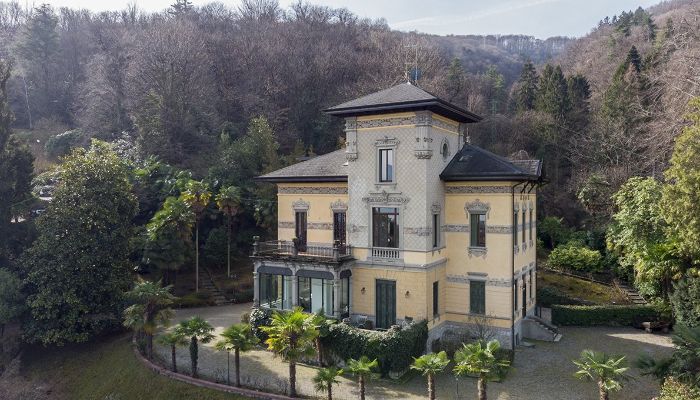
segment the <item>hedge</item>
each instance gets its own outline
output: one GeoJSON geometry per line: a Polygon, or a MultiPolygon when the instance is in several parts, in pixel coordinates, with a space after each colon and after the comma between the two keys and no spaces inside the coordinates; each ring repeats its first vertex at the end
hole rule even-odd
{"type": "Polygon", "coordinates": [[[358,359],[364,355],[372,359],[376,358],[379,362],[379,368],[382,376],[387,376],[390,372],[401,373],[408,369],[412,363],[414,357],[418,357],[423,354],[428,336],[428,328],[426,320],[408,325],[403,328],[396,326],[384,332],[359,329],[343,323],[336,324],[329,327],[328,335],[321,339],[324,351],[329,355],[337,360],[345,361],[351,358],[358,359]]]}
{"type": "Polygon", "coordinates": [[[618,306],[595,306],[573,305],[552,305],[552,323],[556,325],[583,326],[636,326],[646,321],[654,321],[662,319],[662,317],[658,310],[652,306],[642,305],[618,306]]]}

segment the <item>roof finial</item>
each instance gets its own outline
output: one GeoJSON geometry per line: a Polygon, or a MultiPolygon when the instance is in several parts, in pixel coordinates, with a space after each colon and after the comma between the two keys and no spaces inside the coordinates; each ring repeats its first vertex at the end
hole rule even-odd
{"type": "Polygon", "coordinates": [[[419,78],[418,61],[418,44],[416,43],[414,44],[404,44],[404,48],[414,48],[414,59],[412,62],[408,61],[409,53],[408,49],[404,54],[405,56],[404,69],[404,77],[409,84],[413,83],[417,83],[419,78]]]}

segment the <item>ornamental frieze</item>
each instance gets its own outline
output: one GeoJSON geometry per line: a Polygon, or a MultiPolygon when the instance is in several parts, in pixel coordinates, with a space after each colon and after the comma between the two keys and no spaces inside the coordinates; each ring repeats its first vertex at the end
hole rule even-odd
{"type": "Polygon", "coordinates": [[[348,192],[347,187],[333,187],[335,186],[328,187],[306,186],[291,187],[283,186],[278,189],[278,194],[347,194],[348,192]]]}
{"type": "Polygon", "coordinates": [[[450,194],[479,194],[502,193],[511,193],[511,186],[445,186],[445,193],[450,194]]]}
{"type": "Polygon", "coordinates": [[[483,202],[478,199],[474,200],[474,201],[466,203],[464,208],[467,215],[474,213],[488,213],[490,210],[490,204],[483,202]]]}
{"type": "Polygon", "coordinates": [[[368,196],[362,198],[362,202],[377,204],[375,203],[388,204],[405,204],[410,200],[407,196],[403,196],[399,193],[389,193],[385,191],[380,192],[382,193],[373,193],[368,196]]]}
{"type": "Polygon", "coordinates": [[[453,125],[441,120],[437,119],[433,119],[431,124],[435,127],[439,128],[455,133],[459,133],[459,129],[458,126],[453,125]]]}
{"type": "Polygon", "coordinates": [[[509,225],[487,225],[486,230],[487,233],[498,234],[511,234],[512,232],[512,227],[509,225]]]}
{"type": "Polygon", "coordinates": [[[447,224],[449,225],[444,225],[442,229],[443,229],[444,232],[469,232],[469,225],[451,224],[447,224]]]}
{"type": "Polygon", "coordinates": [[[310,203],[300,198],[299,200],[293,202],[292,204],[292,208],[296,211],[308,211],[310,207],[310,203]]]}
{"type": "Polygon", "coordinates": [[[420,227],[418,228],[404,228],[404,233],[407,234],[419,236],[430,236],[432,232],[432,229],[425,227],[420,227]]]}
{"type": "Polygon", "coordinates": [[[307,224],[308,229],[323,230],[333,230],[333,225],[334,224],[330,223],[309,222],[307,224]]]}
{"type": "Polygon", "coordinates": [[[407,116],[405,117],[383,118],[367,120],[356,121],[355,129],[360,129],[375,128],[396,126],[409,125],[415,125],[415,118],[412,116],[407,116]]]}
{"type": "Polygon", "coordinates": [[[332,211],[339,212],[346,211],[348,208],[348,204],[339,199],[331,203],[330,207],[332,211]]]}
{"type": "Polygon", "coordinates": [[[295,227],[295,223],[291,221],[279,221],[278,224],[278,229],[294,229],[295,227]]]}

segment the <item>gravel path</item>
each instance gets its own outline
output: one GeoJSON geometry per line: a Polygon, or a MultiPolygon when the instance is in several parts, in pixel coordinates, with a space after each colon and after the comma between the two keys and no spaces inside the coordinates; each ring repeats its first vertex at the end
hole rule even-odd
{"type": "MultiPolygon", "coordinates": [[[[597,399],[597,389],[595,384],[577,380],[572,376],[576,369],[571,360],[577,358],[582,349],[589,348],[610,353],[627,355],[631,363],[643,352],[657,357],[671,354],[672,344],[668,335],[650,334],[631,328],[589,328],[567,327],[561,329],[564,338],[558,343],[537,342],[535,348],[517,348],[515,358],[514,367],[503,383],[489,383],[488,390],[489,399],[508,400],[578,400],[597,399]]],[[[288,365],[265,350],[256,350],[241,355],[241,369],[242,383],[247,386],[267,388],[272,391],[281,392],[287,389],[288,365]]],[[[426,397],[426,385],[423,377],[415,376],[407,382],[400,383],[383,380],[369,382],[367,397],[371,399],[422,399],[426,397]]],[[[197,314],[208,320],[219,333],[230,324],[240,322],[240,315],[250,309],[250,304],[244,304],[198,309],[177,310],[175,322],[197,314]]],[[[437,396],[441,399],[476,398],[476,381],[468,378],[458,380],[450,374],[445,373],[436,378],[437,396]]],[[[226,353],[216,352],[211,343],[200,347],[200,375],[221,382],[226,382],[226,353]]],[[[649,399],[658,394],[658,384],[652,378],[639,376],[638,371],[632,369],[633,381],[627,383],[622,391],[611,395],[612,399],[649,399]]],[[[316,372],[315,368],[299,365],[297,369],[297,390],[300,394],[311,397],[320,396],[314,392],[311,380],[316,372]]],[[[357,399],[358,395],[355,382],[346,378],[341,378],[341,383],[335,390],[334,399],[357,399]]],[[[187,348],[180,348],[178,352],[178,367],[183,371],[189,371],[189,356],[187,348]]],[[[157,351],[164,360],[169,360],[169,349],[159,347],[157,351]]]]}

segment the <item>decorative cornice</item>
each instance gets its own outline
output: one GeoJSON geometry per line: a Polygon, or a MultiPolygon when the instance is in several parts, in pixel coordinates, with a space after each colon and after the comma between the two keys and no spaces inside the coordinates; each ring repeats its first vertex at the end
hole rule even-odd
{"type": "Polygon", "coordinates": [[[468,247],[468,254],[471,259],[472,256],[477,257],[481,257],[485,259],[487,254],[487,248],[485,247],[470,247],[472,246],[468,247]]]}
{"type": "Polygon", "coordinates": [[[401,142],[396,138],[394,137],[384,136],[384,138],[376,140],[375,142],[375,146],[377,147],[381,147],[390,146],[396,147],[401,142]]]}
{"type": "Polygon", "coordinates": [[[454,125],[449,124],[441,120],[437,119],[433,119],[431,124],[435,127],[439,128],[455,133],[459,133],[459,127],[454,125]]]}
{"type": "Polygon", "coordinates": [[[466,203],[464,208],[467,215],[471,213],[488,213],[490,210],[490,204],[482,202],[478,199],[474,200],[474,201],[466,203]]]}
{"type": "Polygon", "coordinates": [[[299,200],[293,202],[292,204],[292,208],[296,211],[307,211],[310,207],[310,203],[300,198],[299,200]]]}
{"type": "Polygon", "coordinates": [[[445,186],[445,194],[475,194],[498,193],[511,193],[511,186],[445,186]]]}
{"type": "Polygon", "coordinates": [[[385,191],[380,192],[382,193],[372,193],[368,196],[362,198],[362,202],[373,204],[405,204],[411,199],[398,193],[389,193],[385,191]]]}
{"type": "Polygon", "coordinates": [[[278,190],[278,194],[347,194],[348,192],[347,187],[325,186],[296,186],[292,187],[286,186],[281,186],[278,190]]]}
{"type": "Polygon", "coordinates": [[[331,203],[330,208],[332,210],[335,212],[340,212],[347,211],[348,207],[348,204],[340,199],[337,200],[331,203]]]}

